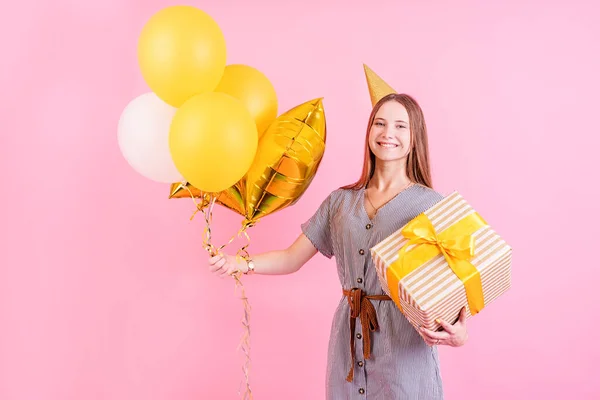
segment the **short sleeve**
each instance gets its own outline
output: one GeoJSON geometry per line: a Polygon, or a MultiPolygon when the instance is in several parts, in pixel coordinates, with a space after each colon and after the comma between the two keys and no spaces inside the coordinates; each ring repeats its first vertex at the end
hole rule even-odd
{"type": "Polygon", "coordinates": [[[332,243],[331,230],[331,199],[332,195],[330,194],[321,204],[313,216],[307,221],[301,225],[302,231],[306,237],[310,240],[314,247],[321,253],[328,258],[332,258],[334,256],[332,243]]]}

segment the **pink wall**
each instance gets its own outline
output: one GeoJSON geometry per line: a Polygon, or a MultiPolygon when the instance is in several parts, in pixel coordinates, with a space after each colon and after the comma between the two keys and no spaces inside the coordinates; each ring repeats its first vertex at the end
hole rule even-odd
{"type": "MultiPolygon", "coordinates": [[[[217,19],[226,35],[230,61],[253,65],[268,75],[278,91],[281,111],[309,99],[324,95],[329,130],[328,149],[318,176],[300,203],[263,221],[253,231],[253,252],[286,246],[329,191],[356,178],[361,167],[363,135],[370,104],[361,63],[365,62],[397,89],[417,96],[425,110],[429,127],[435,181],[440,191],[460,190],[514,247],[514,288],[470,323],[471,340],[465,348],[440,350],[447,399],[591,399],[600,397],[598,327],[597,215],[592,210],[600,192],[590,175],[599,169],[598,103],[600,62],[597,19],[600,8],[591,1],[433,2],[330,2],[317,6],[317,0],[298,3],[265,1],[192,1],[217,19]]],[[[168,187],[155,184],[136,174],[121,157],[116,140],[117,119],[128,101],[147,90],[136,65],[135,46],[139,30],[149,16],[172,2],[155,0],[57,1],[12,1],[0,14],[1,219],[0,284],[0,398],[4,400],[106,400],[236,399],[242,358],[236,350],[240,333],[241,303],[233,291],[233,282],[209,276],[201,247],[201,219],[190,223],[191,202],[167,199],[168,187]]],[[[260,277],[245,280],[252,305],[252,382],[256,399],[323,399],[326,348],[332,314],[341,294],[333,262],[318,256],[296,276],[260,277]]],[[[219,243],[238,227],[239,217],[221,209],[215,216],[219,243]]]]}

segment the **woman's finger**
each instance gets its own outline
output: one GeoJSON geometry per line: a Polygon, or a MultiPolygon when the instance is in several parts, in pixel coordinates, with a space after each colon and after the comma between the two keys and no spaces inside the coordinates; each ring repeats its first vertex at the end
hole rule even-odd
{"type": "Polygon", "coordinates": [[[230,275],[230,271],[231,267],[228,263],[226,266],[222,268],[219,272],[221,278],[223,278],[229,275],[230,275]]]}
{"type": "Polygon", "coordinates": [[[214,264],[208,267],[211,272],[216,272],[223,268],[223,267],[226,263],[226,259],[224,258],[222,258],[219,260],[214,264]]]}
{"type": "Polygon", "coordinates": [[[217,272],[220,268],[221,270],[221,265],[217,264],[214,264],[209,266],[209,271],[215,273],[213,272],[217,272]]]}
{"type": "Polygon", "coordinates": [[[466,307],[463,307],[460,312],[459,317],[459,322],[464,323],[466,322],[467,316],[466,311],[466,307]]]}
{"type": "Polygon", "coordinates": [[[422,333],[425,337],[434,341],[447,339],[450,335],[449,333],[445,331],[437,332],[432,331],[423,327],[421,327],[421,331],[422,333]]]}
{"type": "Polygon", "coordinates": [[[434,340],[427,338],[425,340],[426,344],[430,346],[443,345],[447,342],[443,340],[434,340]]]}
{"type": "Polygon", "coordinates": [[[445,331],[451,334],[455,333],[456,329],[456,327],[450,324],[443,320],[439,319],[437,321],[442,327],[445,331]]]}
{"type": "Polygon", "coordinates": [[[222,259],[223,259],[223,256],[220,254],[218,254],[214,256],[209,258],[209,265],[213,265],[215,264],[222,259]]]}

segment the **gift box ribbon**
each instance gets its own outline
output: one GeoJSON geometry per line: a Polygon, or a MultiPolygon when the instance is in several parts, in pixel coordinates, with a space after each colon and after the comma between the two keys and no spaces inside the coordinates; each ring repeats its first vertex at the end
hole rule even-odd
{"type": "Polygon", "coordinates": [[[470,261],[475,252],[475,246],[473,234],[488,224],[478,213],[471,213],[441,232],[437,232],[427,215],[423,213],[408,223],[402,231],[403,236],[409,241],[399,250],[399,258],[391,264],[388,270],[388,280],[391,297],[400,308],[398,282],[420,266],[431,260],[440,254],[444,256],[451,269],[464,285],[471,315],[475,315],[484,308],[484,299],[480,273],[470,261]]]}

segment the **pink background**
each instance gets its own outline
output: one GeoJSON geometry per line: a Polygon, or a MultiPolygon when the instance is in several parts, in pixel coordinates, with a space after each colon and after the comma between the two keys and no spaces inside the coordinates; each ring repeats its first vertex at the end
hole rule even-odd
{"type": "MultiPolygon", "coordinates": [[[[265,219],[251,231],[254,252],[287,246],[299,233],[299,227],[331,190],[356,178],[361,168],[362,145],[370,104],[362,68],[363,61],[398,90],[415,95],[424,108],[429,128],[436,189],[446,193],[457,188],[514,247],[514,288],[469,323],[471,339],[466,348],[441,348],[442,369],[447,399],[591,399],[600,397],[598,327],[598,217],[591,212],[598,199],[598,135],[599,7],[591,1],[429,1],[327,2],[262,1],[192,1],[218,21],[226,36],[230,63],[247,63],[267,73],[280,95],[280,112],[314,97],[324,96],[329,132],[327,153],[314,183],[296,206],[265,219]]],[[[236,399],[243,357],[236,349],[241,332],[241,303],[230,280],[220,280],[207,273],[205,252],[200,248],[202,220],[188,221],[193,207],[189,200],[167,200],[168,187],[145,180],[127,165],[116,146],[117,119],[128,101],[147,90],[136,63],[135,46],[141,26],[156,11],[173,3],[165,0],[45,1],[21,0],[4,6],[0,19],[1,222],[0,283],[0,398],[4,400],[99,400],[236,399]]],[[[325,358],[331,318],[341,293],[333,262],[318,255],[296,275],[245,279],[252,306],[252,383],[256,399],[323,399],[325,358]]],[[[218,244],[238,228],[239,216],[222,209],[214,215],[218,244]]]]}

